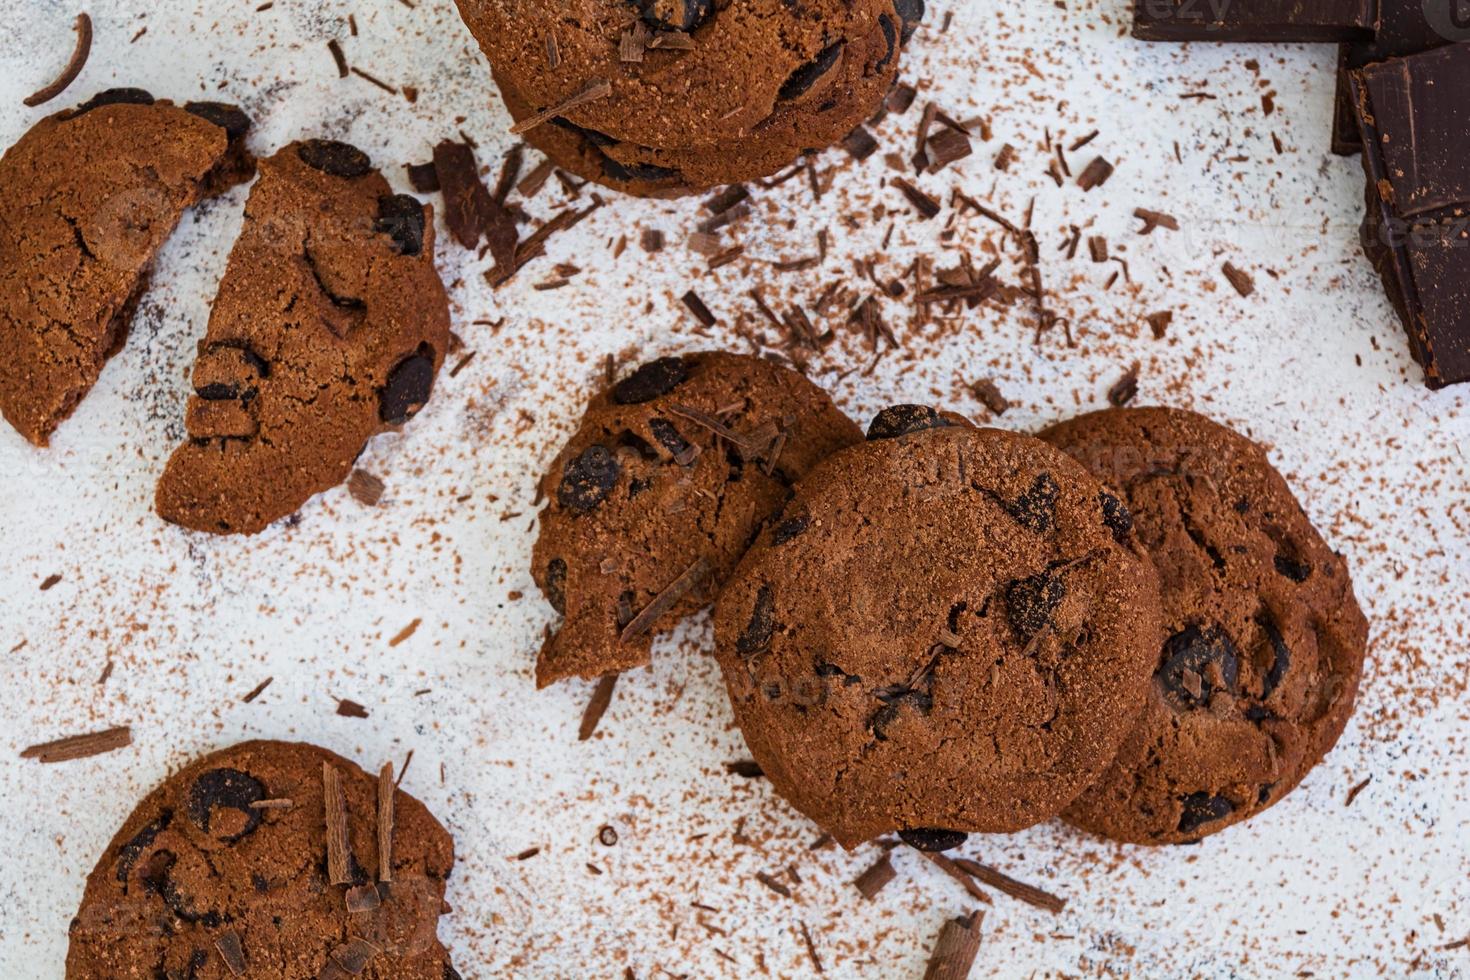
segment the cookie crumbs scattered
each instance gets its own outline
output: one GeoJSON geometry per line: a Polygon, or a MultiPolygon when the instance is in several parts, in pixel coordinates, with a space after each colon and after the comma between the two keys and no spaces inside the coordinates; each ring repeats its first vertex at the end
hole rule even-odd
{"type": "Polygon", "coordinates": [[[230,930],[216,938],[215,945],[223,962],[233,976],[241,977],[246,975],[247,965],[240,936],[234,930],[230,930]]]}
{"type": "Polygon", "coordinates": [[[980,927],[983,922],[983,913],[977,910],[967,917],[954,918],[946,922],[941,929],[924,975],[924,980],[967,980],[971,973],[981,942],[980,927]]]}
{"type": "Polygon", "coordinates": [[[1107,396],[1109,403],[1114,407],[1124,407],[1134,400],[1138,392],[1140,364],[1135,361],[1125,372],[1121,378],[1109,389],[1107,396]]]}
{"type": "Polygon", "coordinates": [[[325,830],[329,878],[331,885],[351,884],[352,879],[349,868],[349,849],[346,804],[338,771],[327,762],[323,762],[322,769],[325,830]]]}
{"type": "Polygon", "coordinates": [[[892,864],[889,853],[885,853],[879,860],[865,871],[855,882],[855,886],[865,899],[872,901],[880,891],[896,878],[897,873],[892,864]]]}
{"type": "Polygon", "coordinates": [[[349,493],[362,504],[369,507],[376,506],[381,499],[385,490],[385,485],[382,480],[366,470],[354,469],[349,477],[348,484],[349,493]]]}
{"type": "Polygon", "coordinates": [[[761,766],[753,760],[739,760],[724,764],[728,774],[747,779],[756,779],[764,777],[764,772],[761,766]]]}
{"type": "Polygon", "coordinates": [[[1222,267],[1222,272],[1233,287],[1242,298],[1246,298],[1252,295],[1255,290],[1254,278],[1248,273],[1229,262],[1225,262],[1222,267]]]}
{"type": "Polygon", "coordinates": [[[956,858],[953,863],[961,870],[986,885],[1014,898],[1058,915],[1065,908],[1066,900],[1008,876],[996,869],[972,860],[963,858],[956,858]]]}
{"type": "Polygon", "coordinates": [[[389,641],[390,648],[395,648],[413,636],[421,624],[422,618],[416,617],[389,641]]]}
{"type": "Polygon", "coordinates": [[[67,64],[56,79],[23,100],[23,104],[27,107],[34,108],[52,100],[64,92],[80,74],[88,59],[92,45],[93,35],[92,21],[88,14],[80,13],[75,20],[76,44],[67,64]]]}
{"type": "Polygon", "coordinates": [[[595,732],[612,699],[618,674],[607,674],[598,680],[591,699],[582,717],[578,734],[578,741],[584,742],[590,739],[595,732]]]}
{"type": "Polygon", "coordinates": [[[625,627],[620,637],[620,642],[626,643],[648,632],[662,616],[695,588],[708,572],[708,560],[702,557],[694,562],[679,576],[648,603],[625,627]]]}
{"type": "Polygon", "coordinates": [[[62,580],[61,574],[51,574],[44,579],[39,587],[42,592],[48,591],[62,580]]]}
{"type": "Polygon", "coordinates": [[[1372,781],[1372,776],[1370,775],[1357,784],[1350,788],[1345,800],[1344,807],[1350,807],[1361,793],[1367,788],[1372,781]]]}
{"type": "Polygon", "coordinates": [[[521,135],[542,125],[559,116],[565,115],[568,111],[597,100],[610,96],[612,92],[612,84],[605,80],[595,80],[581,91],[562,102],[546,109],[514,125],[510,131],[513,135],[521,135]]]}
{"type": "Polygon", "coordinates": [[[1111,177],[1115,170],[1114,165],[1101,156],[1093,159],[1077,177],[1077,184],[1086,192],[1101,186],[1111,177]]]}
{"type": "Polygon", "coordinates": [[[67,737],[31,746],[20,752],[20,758],[35,759],[44,764],[53,764],[85,758],[110,752],[127,746],[132,743],[130,726],[120,726],[98,732],[67,737]]]}

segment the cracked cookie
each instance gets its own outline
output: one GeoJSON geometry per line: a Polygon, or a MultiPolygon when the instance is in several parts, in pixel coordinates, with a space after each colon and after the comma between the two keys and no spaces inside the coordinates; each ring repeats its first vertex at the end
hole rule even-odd
{"type": "Polygon", "coordinates": [[[236,107],[206,101],[178,106],[138,89],[115,89],[36,123],[0,160],[0,406],[0,413],[24,438],[41,447],[94,386],[107,360],[121,349],[156,256],[187,208],[249,178],[255,166],[243,143],[251,121],[236,107]]]}
{"type": "Polygon", "coordinates": [[[761,358],[705,351],[648,362],[591,401],[577,431],[542,478],[541,493],[547,502],[533,556],[533,575],[544,596],[565,619],[542,647],[535,674],[539,688],[568,677],[594,678],[648,664],[652,637],[707,605],[763,523],[788,498],[792,483],[828,454],[859,441],[861,433],[822,390],[797,373],[761,358]]]}
{"type": "Polygon", "coordinates": [[[1161,408],[1106,410],[1061,423],[1041,437],[1072,455],[1117,493],[1131,514],[1137,539],[1151,556],[1160,576],[1164,631],[1152,657],[1153,678],[1144,712],[1107,773],[1064,813],[1069,823],[1116,840],[1145,844],[1190,843],[1248,818],[1282,799],[1335,744],[1352,711],[1363,665],[1368,624],[1357,604],[1344,560],[1329,549],[1261,448],[1241,435],[1191,412],[1161,408]]]}
{"type": "Polygon", "coordinates": [[[299,743],[251,741],[208,755],[170,777],[132,812],[89,877],[77,915],[71,923],[65,976],[70,980],[134,977],[178,978],[271,977],[280,980],[450,980],[458,976],[436,934],[455,853],[450,835],[419,801],[392,786],[390,767],[376,778],[327,750],[299,743]]]}
{"type": "Polygon", "coordinates": [[[715,617],[716,651],[744,739],[776,790],[847,848],[893,830],[922,850],[956,847],[968,832],[1013,832],[1056,815],[1104,770],[1141,708],[1159,628],[1157,586],[1147,557],[1131,535],[1126,508],[1072,459],[1030,436],[982,428],[922,406],[896,406],[874,419],[866,444],[839,452],[813,470],[740,564],[718,600],[715,617]]]}
{"type": "Polygon", "coordinates": [[[526,136],[536,145],[564,142],[553,130],[570,133],[580,148],[567,159],[591,161],[579,174],[639,194],[644,182],[691,191],[767,176],[806,152],[838,142],[875,112],[897,76],[902,47],[924,14],[924,0],[820,0],[795,6],[782,0],[755,0],[736,4],[715,0],[578,0],[574,17],[561,7],[536,8],[503,0],[459,0],[460,12],[486,53],[507,102],[519,121],[542,119],[526,136]]]}
{"type": "Polygon", "coordinates": [[[256,532],[299,509],[311,496],[343,482],[370,437],[411,419],[428,400],[448,344],[449,316],[447,296],[435,268],[433,211],[410,196],[395,195],[364,153],[344,143],[314,140],[289,145],[260,164],[261,175],[248,200],[243,229],[231,255],[193,371],[193,393],[186,411],[187,438],[169,461],[157,488],[156,509],[165,520],[197,530],[223,534],[256,532]]]}

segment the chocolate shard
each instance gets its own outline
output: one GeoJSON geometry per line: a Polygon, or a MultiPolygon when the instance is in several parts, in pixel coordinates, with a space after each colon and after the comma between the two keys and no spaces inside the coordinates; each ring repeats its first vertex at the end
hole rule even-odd
{"type": "Polygon", "coordinates": [[[1143,40],[1162,41],[1276,42],[1281,43],[1347,42],[1372,39],[1376,24],[1376,0],[1313,0],[1309,2],[1286,3],[1276,0],[1134,0],[1133,37],[1143,40]]]}
{"type": "Polygon", "coordinates": [[[1453,43],[1470,41],[1470,4],[1465,0],[1377,0],[1378,29],[1371,39],[1343,44],[1340,53],[1333,136],[1333,151],[1342,155],[1351,155],[1362,151],[1361,134],[1353,107],[1351,73],[1386,60],[1421,53],[1453,43]]]}

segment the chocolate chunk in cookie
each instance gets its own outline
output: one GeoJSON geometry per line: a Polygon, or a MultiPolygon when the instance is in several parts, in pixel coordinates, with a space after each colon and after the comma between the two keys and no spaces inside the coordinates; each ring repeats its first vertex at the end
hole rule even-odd
{"type": "Polygon", "coordinates": [[[966,833],[1014,831],[1058,814],[1106,768],[1144,703],[1160,626],[1155,572],[1138,545],[1118,540],[1098,505],[1103,487],[1076,462],[1037,439],[963,424],[933,425],[943,412],[887,411],[874,428],[887,436],[838,452],[806,475],[770,532],[759,536],[718,599],[715,621],[717,655],[746,743],[777,791],[848,848],[894,830],[916,847],[935,851],[959,845],[966,833]]]}
{"type": "Polygon", "coordinates": [[[0,413],[28,440],[41,447],[93,387],[106,361],[121,349],[156,255],[187,208],[248,178],[255,165],[243,145],[250,121],[238,108],[194,102],[182,108],[137,89],[116,89],[39,122],[0,158],[0,413]]]}
{"type": "Polygon", "coordinates": [[[1159,570],[1165,627],[1154,654],[1154,680],[1148,703],[1109,771],[1066,811],[1065,818],[1080,827],[1126,843],[1189,843],[1248,818],[1284,797],[1334,745],[1351,713],[1362,670],[1367,628],[1342,558],[1331,552],[1259,445],[1224,427],[1190,412],[1162,408],[1114,409],[1064,422],[1041,436],[1074,456],[1108,486],[1118,505],[1103,504],[1111,526],[1142,543],[1159,570]]]}
{"type": "Polygon", "coordinates": [[[133,811],[92,872],[71,929],[65,976],[70,980],[132,976],[169,978],[258,976],[292,980],[353,976],[437,980],[457,975],[435,933],[455,855],[451,837],[418,800],[368,774],[348,760],[307,744],[259,741],[240,744],[194,762],[165,781],[133,811]],[[382,798],[391,799],[391,825],[379,821],[382,798]]]}
{"type": "MultiPolygon", "coordinates": [[[[833,405],[828,395],[798,374],[760,358],[708,351],[650,361],[593,399],[578,430],[541,480],[546,506],[533,560],[533,574],[551,605],[566,618],[541,651],[536,678],[541,687],[567,677],[593,678],[647,664],[652,637],[707,604],[755,535],[786,501],[791,483],[829,453],[860,440],[858,428],[833,405]]],[[[760,646],[773,626],[757,617],[744,644],[760,646]]]]}
{"type": "Polygon", "coordinates": [[[448,344],[449,304],[434,263],[431,211],[410,197],[392,194],[380,174],[363,169],[367,157],[346,144],[314,141],[290,145],[260,165],[261,178],[252,190],[241,235],[234,248],[194,368],[194,392],[185,415],[188,440],[175,451],[159,483],[155,503],[161,517],[189,528],[217,533],[253,533],[296,511],[313,495],[341,483],[371,436],[410,420],[428,401],[448,344]]]}

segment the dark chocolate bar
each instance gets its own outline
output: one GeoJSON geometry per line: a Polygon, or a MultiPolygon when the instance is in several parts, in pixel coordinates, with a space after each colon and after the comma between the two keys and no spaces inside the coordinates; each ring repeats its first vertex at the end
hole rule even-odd
{"type": "Polygon", "coordinates": [[[1363,142],[1369,212],[1363,227],[1363,243],[1406,327],[1415,359],[1420,363],[1431,388],[1470,380],[1470,96],[1470,44],[1456,44],[1351,71],[1352,95],[1363,142]]]}
{"type": "Polygon", "coordinates": [[[1317,42],[1371,41],[1376,26],[1377,0],[1134,0],[1134,38],[1156,41],[1317,42]]]}
{"type": "Polygon", "coordinates": [[[1339,154],[1350,155],[1361,151],[1362,147],[1350,91],[1349,73],[1388,59],[1409,56],[1457,42],[1470,41],[1470,0],[1378,0],[1378,31],[1372,40],[1343,44],[1340,54],[1339,79],[1333,137],[1333,150],[1339,154]]]}

